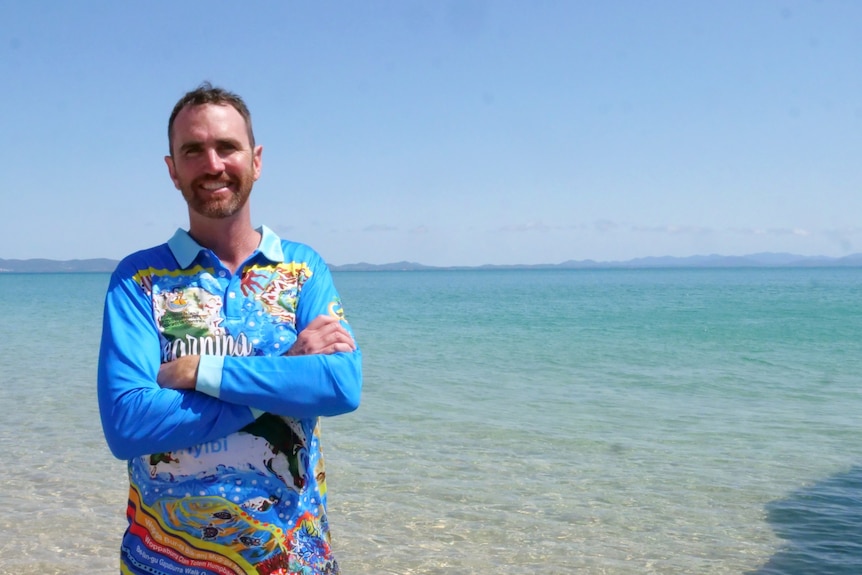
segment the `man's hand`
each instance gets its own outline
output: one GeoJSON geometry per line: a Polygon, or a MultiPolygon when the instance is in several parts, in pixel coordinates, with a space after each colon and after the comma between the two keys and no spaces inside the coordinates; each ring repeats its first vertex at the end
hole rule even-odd
{"type": "Polygon", "coordinates": [[[284,355],[291,356],[321,354],[330,354],[338,352],[351,352],[356,349],[356,345],[350,334],[341,324],[339,318],[326,315],[320,315],[310,322],[298,335],[293,345],[284,355]]]}
{"type": "Polygon", "coordinates": [[[187,355],[161,365],[157,377],[157,382],[162,388],[179,389],[194,389],[195,387],[200,357],[199,355],[187,355]]]}

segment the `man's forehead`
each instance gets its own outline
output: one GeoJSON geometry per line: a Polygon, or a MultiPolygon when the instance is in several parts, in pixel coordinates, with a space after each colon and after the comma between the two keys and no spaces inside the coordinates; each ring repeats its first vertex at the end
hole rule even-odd
{"type": "Polygon", "coordinates": [[[181,109],[174,122],[174,137],[183,140],[217,137],[221,139],[247,139],[247,127],[244,119],[238,111],[228,104],[202,104],[200,105],[190,105],[181,109]]]}

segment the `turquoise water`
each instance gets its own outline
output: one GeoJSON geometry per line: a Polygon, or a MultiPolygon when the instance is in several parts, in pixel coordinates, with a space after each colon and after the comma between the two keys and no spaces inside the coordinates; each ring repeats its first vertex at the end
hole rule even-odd
{"type": "MultiPolygon", "coordinates": [[[[789,575],[862,572],[862,452],[857,421],[862,409],[862,312],[862,269],[692,269],[678,270],[358,272],[335,274],[347,312],[364,352],[366,381],[362,407],[356,413],[323,421],[333,543],[345,574],[540,573],[789,575]]],[[[123,464],[110,458],[102,439],[94,397],[95,364],[106,275],[0,275],[2,362],[0,369],[0,486],[0,574],[116,573],[117,546],[124,525],[125,481],[123,464]]]]}

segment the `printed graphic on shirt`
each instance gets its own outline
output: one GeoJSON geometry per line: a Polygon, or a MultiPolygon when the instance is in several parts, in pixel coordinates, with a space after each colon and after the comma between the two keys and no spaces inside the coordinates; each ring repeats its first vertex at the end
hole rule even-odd
{"type": "Polygon", "coordinates": [[[321,530],[325,526],[309,512],[302,513],[286,530],[273,525],[261,523],[245,509],[222,498],[202,496],[163,500],[153,507],[143,502],[134,483],[130,490],[128,516],[130,527],[122,549],[124,572],[242,575],[250,573],[284,575],[297,573],[338,574],[339,570],[328,543],[321,530]]]}
{"type": "MultiPolygon", "coordinates": [[[[214,270],[196,267],[183,274],[161,270],[147,270],[138,274],[138,281],[152,299],[154,318],[163,340],[163,360],[170,361],[184,355],[197,354],[241,356],[273,354],[277,355],[286,351],[295,336],[297,303],[302,287],[312,274],[307,264],[292,262],[267,265],[250,265],[243,270],[240,279],[240,290],[245,299],[241,315],[250,319],[236,330],[229,329],[225,324],[225,280],[216,276],[214,270]],[[277,338],[274,330],[281,330],[281,335],[277,338]]],[[[343,319],[340,303],[333,301],[329,310],[343,319]]]]}
{"type": "Polygon", "coordinates": [[[270,267],[252,266],[248,267],[243,271],[241,283],[244,296],[252,296],[261,302],[264,312],[284,323],[295,324],[295,316],[298,297],[303,284],[311,277],[311,272],[306,264],[287,263],[276,266],[274,270],[270,267]]]}
{"type": "MultiPolygon", "coordinates": [[[[137,457],[129,462],[130,492],[128,512],[129,526],[121,552],[124,573],[217,575],[312,573],[339,573],[329,547],[324,463],[320,448],[319,422],[264,414],[243,429],[218,440],[180,450],[137,457]]],[[[162,341],[162,361],[169,361],[191,353],[230,356],[281,355],[295,342],[297,309],[301,290],[313,273],[307,264],[292,262],[247,266],[233,282],[204,267],[173,271],[150,269],[139,272],[136,278],[151,300],[154,319],[162,341]]],[[[327,311],[343,319],[340,302],[333,296],[327,311]]]]}
{"type": "Polygon", "coordinates": [[[337,566],[331,556],[325,510],[325,473],[319,451],[319,431],[317,425],[310,432],[300,421],[266,414],[238,433],[220,440],[169,453],[154,454],[129,461],[129,472],[132,486],[128,515],[133,543],[127,540],[123,552],[124,559],[133,569],[146,565],[147,557],[159,557],[160,566],[192,567],[202,569],[199,573],[337,573],[337,566]]]}
{"type": "MultiPolygon", "coordinates": [[[[168,482],[174,482],[179,478],[203,474],[204,478],[209,470],[219,467],[252,470],[261,475],[275,474],[276,478],[297,493],[301,492],[307,483],[310,460],[306,432],[298,419],[280,417],[270,414],[264,414],[255,421],[244,428],[238,433],[216,441],[197,445],[190,448],[166,453],[148,455],[149,474],[152,479],[160,478],[168,482]]],[[[315,467],[315,477],[323,473],[322,464],[319,469],[315,467]]],[[[318,442],[318,434],[316,426],[313,432],[314,441],[318,442]]]]}

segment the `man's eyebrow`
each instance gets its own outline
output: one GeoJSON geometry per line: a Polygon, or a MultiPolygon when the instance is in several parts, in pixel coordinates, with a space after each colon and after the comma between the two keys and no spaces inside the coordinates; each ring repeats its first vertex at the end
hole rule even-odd
{"type": "Polygon", "coordinates": [[[201,148],[203,144],[199,141],[188,141],[180,145],[179,150],[182,151],[187,151],[201,148]]]}
{"type": "MultiPolygon", "coordinates": [[[[196,150],[204,147],[204,142],[196,140],[192,140],[183,143],[179,146],[179,150],[182,151],[196,150]]],[[[239,148],[243,145],[238,139],[232,138],[220,138],[214,141],[217,146],[223,146],[227,145],[239,148]]]]}

